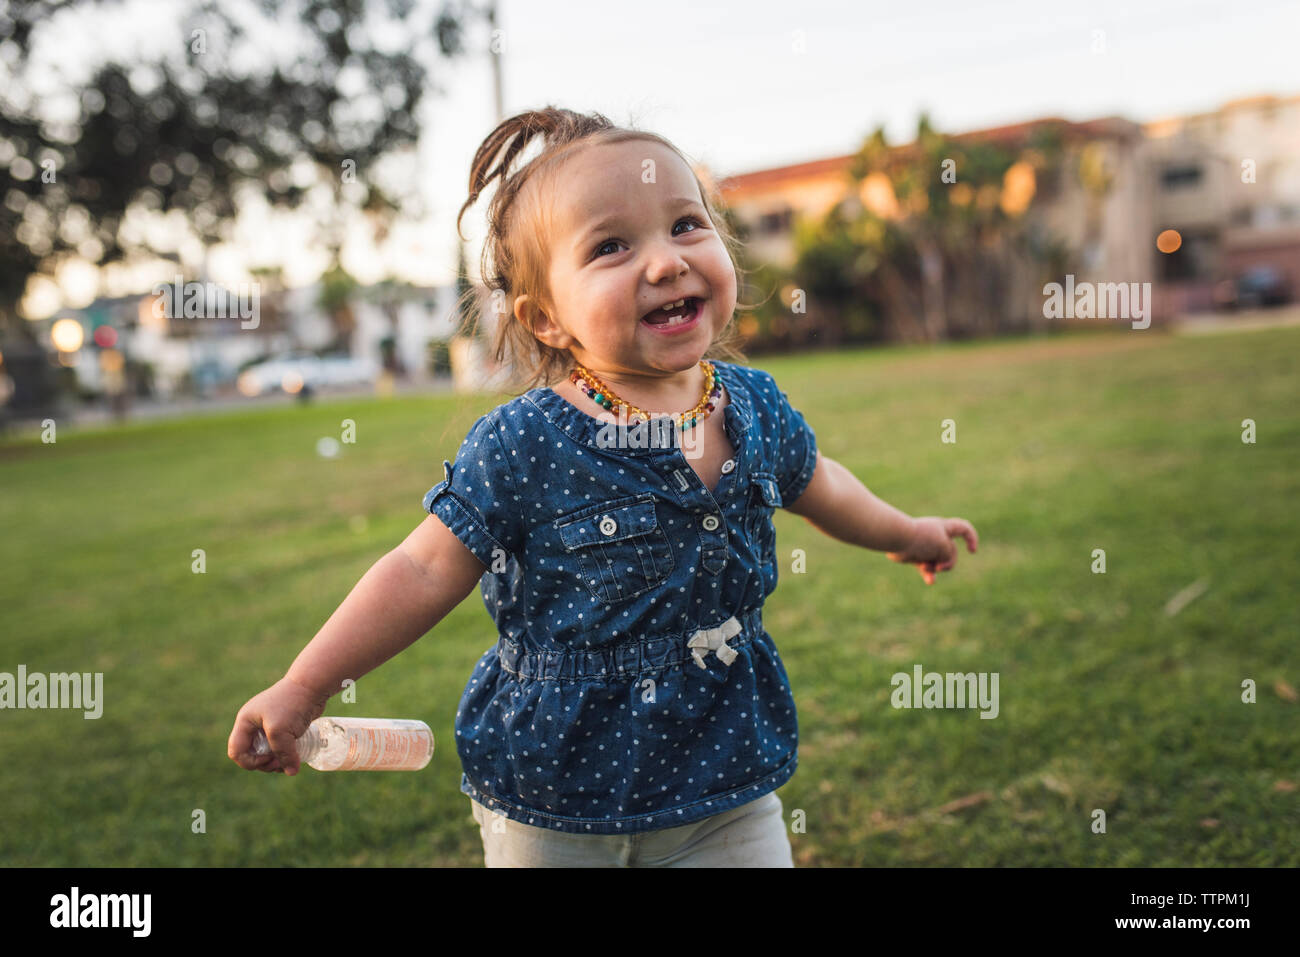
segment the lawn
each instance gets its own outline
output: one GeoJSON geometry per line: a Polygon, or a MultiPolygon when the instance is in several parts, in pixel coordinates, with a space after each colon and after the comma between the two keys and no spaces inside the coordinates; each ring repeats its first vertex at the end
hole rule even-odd
{"type": "MultiPolygon", "coordinates": [[[[760,359],[816,430],[821,451],[846,465],[877,495],[913,515],[964,516],[979,529],[981,547],[927,588],[915,570],[829,538],[791,513],[776,514],[781,577],[764,619],[782,652],[800,710],[800,768],[778,795],[805,823],[791,838],[798,865],[1053,866],[1300,865],[1299,574],[1300,412],[1295,377],[1300,328],[1186,339],[1135,331],[760,359]],[[987,721],[973,709],[893,709],[891,675],[924,671],[999,673],[999,716],[987,721]],[[1171,616],[1166,602],[1196,582],[1204,591],[1171,616]],[[1242,443],[1245,418],[1256,421],[1256,443],[1242,443]],[[791,571],[792,550],[805,550],[806,571],[791,571]],[[955,422],[956,443],[941,442],[943,420],[955,422]],[[1105,549],[1106,573],[1094,573],[1094,549],[1105,549]]],[[[9,439],[0,448],[0,672],[103,672],[103,717],[87,721],[78,710],[0,711],[0,864],[7,866],[482,865],[481,843],[460,783],[452,721],[465,680],[496,634],[476,591],[422,640],[358,682],[356,705],[332,701],[325,713],[424,718],[438,742],[432,763],[422,773],[261,775],[240,770],[226,757],[226,740],[239,705],[278,678],[365,571],[425,517],[419,504],[475,418],[504,396],[334,400],[174,422],[60,432],[56,443],[9,439]],[[317,455],[317,439],[340,435],[342,419],[355,420],[357,439],[333,459],[317,455]],[[194,549],[205,550],[206,573],[193,573],[194,549]]]]}

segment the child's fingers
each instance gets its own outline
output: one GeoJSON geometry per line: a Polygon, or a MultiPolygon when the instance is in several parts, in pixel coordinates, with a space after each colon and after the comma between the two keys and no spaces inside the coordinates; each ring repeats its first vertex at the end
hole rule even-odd
{"type": "Polygon", "coordinates": [[[261,726],[256,719],[240,715],[237,719],[235,726],[228,740],[228,757],[242,768],[249,770],[256,770],[260,764],[264,763],[264,756],[257,754],[253,749],[253,732],[261,726]]]}
{"type": "Polygon", "coordinates": [[[293,734],[280,728],[276,728],[266,732],[268,743],[272,754],[276,760],[276,767],[291,776],[296,773],[298,767],[295,738],[293,734]]]}
{"type": "Polygon", "coordinates": [[[251,732],[245,729],[238,716],[231,733],[228,738],[228,757],[239,764],[239,758],[248,754],[250,750],[251,740],[251,732]]]}
{"type": "Polygon", "coordinates": [[[945,532],[949,538],[961,537],[965,539],[969,552],[974,553],[978,546],[978,536],[972,525],[964,519],[956,518],[944,519],[945,532]]]}

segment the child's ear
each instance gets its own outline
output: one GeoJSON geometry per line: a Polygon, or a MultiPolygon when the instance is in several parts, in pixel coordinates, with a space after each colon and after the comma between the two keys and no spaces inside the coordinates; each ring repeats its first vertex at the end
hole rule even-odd
{"type": "Polygon", "coordinates": [[[532,332],[534,336],[546,345],[559,350],[567,350],[575,340],[554,323],[535,298],[527,295],[521,295],[516,298],[514,306],[514,314],[524,327],[532,332]]]}

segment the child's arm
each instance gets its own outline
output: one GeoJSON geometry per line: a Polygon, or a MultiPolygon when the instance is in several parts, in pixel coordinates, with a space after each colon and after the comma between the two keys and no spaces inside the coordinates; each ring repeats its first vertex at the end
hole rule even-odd
{"type": "Polygon", "coordinates": [[[975,552],[979,541],[974,528],[962,518],[913,518],[875,496],[848,469],[818,451],[813,477],[806,488],[786,510],[803,517],[825,534],[844,542],[884,552],[894,561],[917,564],[925,582],[932,585],[935,572],[949,569],[955,564],[957,552],[950,539],[957,536],[965,538],[969,552],[975,552]]]}
{"type": "Polygon", "coordinates": [[[430,515],[399,545],[372,566],[291,665],[286,676],[309,689],[332,695],[341,690],[343,678],[356,679],[398,654],[430,630],[470,593],[487,568],[435,516],[430,515]]]}
{"type": "Polygon", "coordinates": [[[372,566],[291,665],[284,678],[246,703],[238,714],[228,744],[228,756],[243,768],[294,773],[299,766],[294,741],[323,710],[328,698],[341,689],[344,678],[356,680],[405,649],[432,628],[469,594],[487,568],[436,516],[430,515],[400,544],[372,566]],[[253,735],[260,726],[265,731],[272,754],[264,756],[251,755],[253,735]]]}

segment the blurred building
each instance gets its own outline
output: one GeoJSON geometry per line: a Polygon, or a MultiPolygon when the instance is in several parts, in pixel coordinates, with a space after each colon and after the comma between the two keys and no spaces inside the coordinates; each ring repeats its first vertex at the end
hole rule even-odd
{"type": "Polygon", "coordinates": [[[1210,309],[1225,296],[1216,293],[1217,284],[1255,272],[1272,272],[1280,276],[1292,295],[1300,294],[1300,96],[1285,98],[1262,96],[1230,102],[1213,112],[1151,122],[1145,125],[1148,169],[1151,178],[1155,219],[1159,229],[1176,228],[1182,237],[1181,247],[1171,255],[1158,255],[1158,278],[1169,285],[1178,312],[1210,309]]]}
{"type": "MultiPolygon", "coordinates": [[[[1152,282],[1156,319],[1223,306],[1288,301],[1300,296],[1300,97],[1263,96],[1229,102],[1215,111],[1139,124],[1114,116],[1079,123],[1047,118],[955,135],[951,139],[1026,148],[1038,131],[1050,126],[1059,134],[1063,161],[1057,174],[1037,177],[1026,217],[1032,235],[1057,239],[1068,249],[1077,282],[1152,282]],[[1169,254],[1156,250],[1156,235],[1175,229],[1179,246],[1169,254]]],[[[454,342],[456,287],[417,287],[394,283],[352,288],[342,304],[325,309],[322,283],[289,291],[260,287],[256,328],[240,318],[239,292],[203,282],[204,298],[191,319],[178,307],[171,318],[156,311],[154,294],[100,299],[80,310],[63,310],[31,326],[52,353],[50,329],[58,319],[74,318],[84,330],[84,345],[58,357],[59,365],[72,368],[83,391],[103,392],[119,372],[136,394],[232,394],[241,368],[257,359],[301,351],[339,351],[393,373],[419,380],[454,371],[457,388],[500,388],[511,370],[496,365],[488,348],[496,320],[480,287],[478,305],[482,337],[454,342]]],[[[730,176],[715,183],[731,212],[748,231],[747,246],[754,260],[787,267],[793,263],[795,218],[821,216],[841,201],[861,201],[862,191],[849,175],[852,154],[730,176]]],[[[1012,257],[1008,264],[1007,315],[1042,317],[1042,265],[1012,257]]],[[[896,161],[905,164],[916,143],[892,147],[896,161]]],[[[713,185],[712,173],[700,167],[700,178],[713,185]]]]}
{"type": "MultiPolygon", "coordinates": [[[[152,292],[134,296],[98,299],[83,309],[64,309],[35,325],[42,341],[50,348],[50,328],[61,318],[75,318],[85,330],[85,344],[74,353],[61,357],[61,363],[75,369],[80,387],[89,392],[104,392],[105,383],[96,343],[96,331],[104,326],[113,330],[106,339],[127,358],[129,374],[138,391],[166,398],[179,394],[207,395],[232,391],[241,368],[254,360],[293,352],[325,350],[339,341],[340,324],[320,306],[321,285],[259,293],[256,319],[241,318],[236,291],[205,283],[207,295],[199,314],[186,319],[181,309],[154,308],[158,299],[152,292]],[[141,370],[147,370],[146,387],[141,389],[141,370]]],[[[455,286],[429,287],[383,284],[357,288],[348,305],[344,338],[347,354],[399,375],[420,380],[449,372],[436,361],[437,346],[450,340],[454,326],[455,286]]]]}
{"type": "MultiPolygon", "coordinates": [[[[1076,279],[1098,282],[1154,282],[1157,313],[1165,316],[1226,304],[1234,295],[1223,287],[1265,266],[1280,273],[1294,295],[1300,294],[1300,97],[1265,96],[1230,102],[1214,112],[1139,124],[1115,116],[1080,123],[1048,118],[951,136],[955,141],[988,141],[1015,148],[1027,146],[1034,131],[1050,125],[1060,131],[1065,160],[1060,176],[1039,181],[1029,214],[1035,225],[1063,241],[1074,257],[1076,279]],[[1165,229],[1177,229],[1183,242],[1171,255],[1156,250],[1155,237],[1165,229]],[[1101,170],[1109,186],[1099,193],[1084,186],[1080,166],[1101,170]]],[[[717,183],[724,201],[749,232],[747,244],[755,259],[788,267],[794,262],[793,226],[796,216],[818,217],[857,193],[849,173],[852,154],[730,176],[717,183]]],[[[1033,315],[1042,310],[1042,290],[1023,267],[1013,283],[1023,301],[1013,310],[1033,315]]],[[[915,144],[892,147],[899,161],[905,161],[915,144]]]]}

